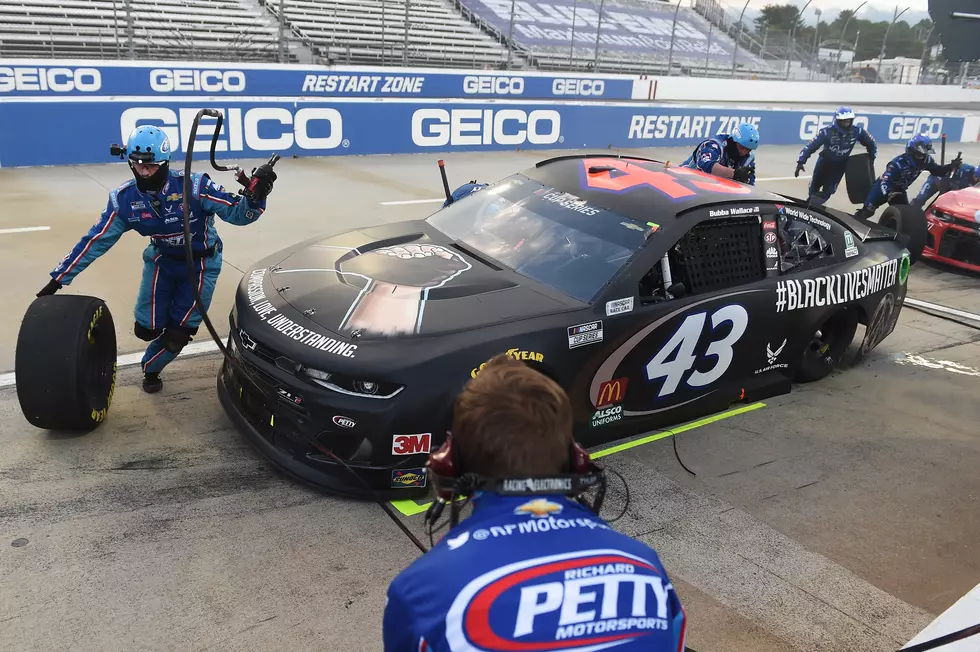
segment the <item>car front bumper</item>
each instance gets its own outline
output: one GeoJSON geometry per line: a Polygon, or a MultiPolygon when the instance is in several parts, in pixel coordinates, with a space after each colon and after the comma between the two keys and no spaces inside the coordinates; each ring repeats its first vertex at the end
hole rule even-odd
{"type": "Polygon", "coordinates": [[[395,458],[389,455],[392,435],[387,423],[392,418],[390,406],[384,406],[377,415],[370,415],[333,404],[318,392],[289,382],[288,374],[260,368],[261,362],[244,359],[230,336],[229,349],[234,348],[235,366],[225,360],[217,376],[217,390],[221,404],[236,427],[265,458],[291,478],[325,493],[351,498],[392,500],[424,497],[428,492],[423,468],[427,456],[419,454],[395,458]],[[355,428],[347,431],[331,423],[332,415],[351,414],[357,422],[355,428]],[[346,468],[313,444],[313,440],[346,463],[346,468]],[[243,379],[239,367],[249,375],[243,379]]]}
{"type": "Polygon", "coordinates": [[[923,251],[922,258],[972,271],[980,272],[980,224],[977,227],[962,225],[959,220],[951,223],[942,221],[930,215],[928,217],[926,245],[923,251]]]}

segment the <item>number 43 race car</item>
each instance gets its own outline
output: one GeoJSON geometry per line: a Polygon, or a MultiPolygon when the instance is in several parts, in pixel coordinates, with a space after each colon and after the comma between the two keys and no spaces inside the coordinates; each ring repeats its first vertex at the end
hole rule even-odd
{"type": "Polygon", "coordinates": [[[295,478],[333,493],[362,497],[364,482],[380,496],[413,497],[426,490],[425,455],[442,443],[451,422],[451,405],[457,394],[491,356],[506,352],[553,378],[567,390],[575,412],[575,438],[590,447],[790,391],[793,383],[820,380],[838,365],[861,323],[866,327],[856,355],[865,356],[893,331],[903,305],[910,266],[920,255],[925,229],[923,214],[903,205],[887,208],[879,226],[827,208],[808,209],[805,202],[725,179],[641,158],[581,155],[552,158],[462,198],[423,220],[353,230],[300,243],[258,262],[243,277],[230,318],[229,348],[239,364],[224,364],[217,379],[220,401],[237,426],[266,458],[295,478]],[[349,469],[322,452],[334,453],[349,469]]]}

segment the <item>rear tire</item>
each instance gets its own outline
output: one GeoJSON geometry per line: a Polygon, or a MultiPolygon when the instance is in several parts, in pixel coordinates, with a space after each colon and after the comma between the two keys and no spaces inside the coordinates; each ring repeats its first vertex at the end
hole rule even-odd
{"type": "Polygon", "coordinates": [[[859,321],[858,312],[855,308],[846,308],[833,314],[814,332],[810,342],[804,352],[795,376],[795,381],[804,383],[821,380],[837,367],[854,338],[859,321]]]}
{"type": "Polygon", "coordinates": [[[37,298],[29,307],[22,321],[16,346],[15,363],[16,389],[22,411],[27,420],[36,427],[51,430],[91,431],[104,421],[108,413],[115,387],[117,346],[113,318],[106,304],[99,298],[74,295],[50,295],[37,298]]]}
{"type": "Polygon", "coordinates": [[[888,207],[884,212],[879,220],[879,226],[892,229],[909,237],[906,247],[909,251],[911,264],[914,264],[920,258],[926,244],[928,223],[924,212],[915,206],[904,204],[896,204],[888,207]]]}

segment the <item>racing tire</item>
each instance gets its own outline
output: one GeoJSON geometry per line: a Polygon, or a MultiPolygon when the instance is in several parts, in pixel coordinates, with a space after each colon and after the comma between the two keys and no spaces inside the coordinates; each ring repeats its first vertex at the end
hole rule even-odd
{"type": "Polygon", "coordinates": [[[853,204],[864,204],[876,179],[872,160],[869,154],[865,153],[850,156],[847,161],[845,172],[845,182],[849,201],[853,204]]]}
{"type": "Polygon", "coordinates": [[[36,298],[29,307],[21,323],[16,346],[15,361],[16,389],[22,412],[29,423],[40,429],[71,431],[92,431],[107,418],[115,387],[117,344],[113,318],[105,302],[95,297],[72,295],[49,295],[36,298]]]}
{"type": "Polygon", "coordinates": [[[824,378],[837,367],[854,338],[859,321],[858,311],[853,308],[845,308],[832,314],[815,332],[803,353],[802,358],[795,375],[795,381],[803,383],[814,382],[824,378]]]}
{"type": "Polygon", "coordinates": [[[908,241],[905,245],[910,255],[910,263],[915,263],[920,258],[926,244],[928,224],[925,214],[920,208],[906,204],[896,204],[888,207],[883,213],[879,221],[880,226],[894,230],[908,237],[908,241]]]}

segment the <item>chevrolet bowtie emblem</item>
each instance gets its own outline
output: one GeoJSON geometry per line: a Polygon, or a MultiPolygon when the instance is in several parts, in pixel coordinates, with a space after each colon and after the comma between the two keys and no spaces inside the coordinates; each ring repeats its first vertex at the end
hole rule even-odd
{"type": "Polygon", "coordinates": [[[256,348],[256,344],[246,332],[242,328],[239,331],[240,338],[242,343],[242,347],[250,350],[254,350],[256,348]]]}

